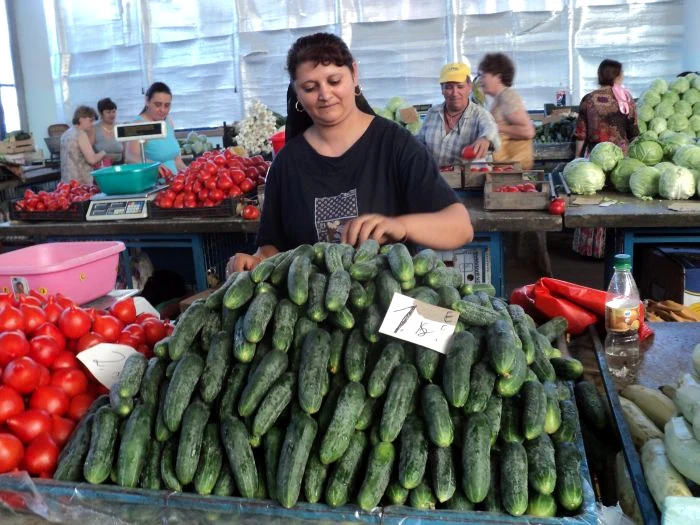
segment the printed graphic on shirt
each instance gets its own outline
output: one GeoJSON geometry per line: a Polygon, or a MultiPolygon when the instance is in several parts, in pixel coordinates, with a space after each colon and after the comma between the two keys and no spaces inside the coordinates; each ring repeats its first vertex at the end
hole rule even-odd
{"type": "Polygon", "coordinates": [[[345,223],[358,216],[357,193],[357,189],[334,196],[315,199],[315,212],[314,216],[318,239],[318,241],[333,242],[339,242],[342,234],[345,223]]]}

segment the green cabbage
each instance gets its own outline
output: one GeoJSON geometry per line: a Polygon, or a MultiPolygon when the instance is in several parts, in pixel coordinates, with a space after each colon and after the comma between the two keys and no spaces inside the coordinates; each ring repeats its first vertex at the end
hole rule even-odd
{"type": "Polygon", "coordinates": [[[647,124],[646,122],[642,120],[638,120],[638,128],[640,133],[645,133],[647,130],[647,124]]]}
{"type": "Polygon", "coordinates": [[[669,161],[664,161],[652,166],[656,169],[661,173],[663,171],[670,168],[674,168],[676,165],[669,161]]]}
{"type": "Polygon", "coordinates": [[[670,130],[666,130],[658,135],[658,140],[661,141],[665,141],[670,139],[675,136],[676,133],[670,130]]]}
{"type": "Polygon", "coordinates": [[[665,93],[668,89],[668,83],[663,78],[659,78],[652,81],[649,89],[659,94],[665,93]]]}
{"type": "Polygon", "coordinates": [[[694,145],[686,145],[678,149],[673,156],[673,163],[679,166],[697,170],[700,169],[700,146],[694,145]]]}
{"type": "Polygon", "coordinates": [[[638,107],[637,115],[639,121],[649,122],[653,119],[655,115],[653,105],[644,103],[638,107]]]}
{"type": "Polygon", "coordinates": [[[653,166],[662,160],[663,156],[663,148],[658,142],[645,140],[641,140],[639,141],[634,141],[630,146],[628,152],[629,157],[639,160],[649,166],[653,166]]]}
{"type": "Polygon", "coordinates": [[[422,123],[420,120],[418,121],[407,124],[406,125],[406,129],[410,131],[412,134],[416,135],[419,131],[421,127],[422,123]]]}
{"type": "Polygon", "coordinates": [[[693,132],[697,132],[700,131],[700,115],[696,115],[694,114],[688,119],[689,123],[689,127],[693,132]]]}
{"type": "Polygon", "coordinates": [[[659,105],[654,108],[654,112],[657,117],[666,118],[670,117],[673,113],[673,102],[667,101],[662,100],[659,105]]]}
{"type": "Polygon", "coordinates": [[[662,141],[662,145],[664,152],[665,158],[672,159],[674,154],[679,148],[692,142],[692,138],[688,134],[684,133],[675,133],[662,141]]]}
{"type": "Polygon", "coordinates": [[[694,89],[700,90],[700,78],[699,76],[695,76],[692,80],[691,84],[694,89]]]}
{"type": "Polygon", "coordinates": [[[402,97],[398,96],[395,96],[390,98],[387,102],[386,106],[386,110],[393,116],[398,108],[406,103],[402,97]]]}
{"type": "Polygon", "coordinates": [[[680,100],[680,97],[678,93],[674,91],[668,91],[662,95],[661,96],[661,103],[665,102],[669,102],[672,104],[674,104],[680,100]]]}
{"type": "Polygon", "coordinates": [[[563,171],[563,176],[571,191],[576,194],[593,194],[602,189],[605,183],[605,173],[600,166],[593,162],[583,159],[576,159],[567,164],[563,171]]]}
{"type": "Polygon", "coordinates": [[[690,87],[690,81],[685,77],[678,77],[673,80],[670,86],[670,89],[675,92],[680,94],[686,92],[690,87]]]}
{"type": "Polygon", "coordinates": [[[691,106],[700,101],[700,90],[695,88],[691,88],[682,95],[682,100],[688,102],[691,106]]]}
{"type": "Polygon", "coordinates": [[[619,160],[621,160],[624,156],[623,152],[619,146],[611,142],[601,142],[595,146],[591,151],[589,158],[590,161],[595,163],[602,168],[604,172],[608,173],[612,171],[619,160]]]}
{"type": "Polygon", "coordinates": [[[393,113],[386,109],[382,108],[377,108],[379,109],[375,109],[375,113],[380,116],[389,120],[393,120],[393,113]]]}
{"type": "Polygon", "coordinates": [[[659,180],[659,193],[662,198],[671,199],[688,199],[694,195],[696,191],[696,184],[695,179],[691,171],[686,168],[679,166],[675,166],[671,168],[664,169],[661,173],[659,180]]]}
{"type": "Polygon", "coordinates": [[[645,166],[634,171],[630,177],[630,189],[635,196],[641,199],[648,200],[657,195],[658,196],[660,172],[656,168],[649,166],[645,166]]]}
{"type": "Polygon", "coordinates": [[[679,114],[673,114],[667,119],[667,123],[668,129],[678,132],[684,131],[689,128],[689,123],[688,119],[684,116],[679,114]]]}
{"type": "Polygon", "coordinates": [[[658,92],[651,90],[647,90],[641,94],[639,98],[640,106],[643,105],[654,107],[659,104],[661,100],[661,96],[658,92]]]}
{"type": "Polygon", "coordinates": [[[648,124],[648,129],[658,134],[659,134],[667,130],[667,122],[665,118],[661,117],[654,117],[648,124]]]}
{"type": "Polygon", "coordinates": [[[651,130],[647,130],[643,132],[641,132],[641,127],[640,129],[640,134],[638,137],[639,140],[651,140],[655,141],[659,139],[659,135],[655,132],[651,130]]]}
{"type": "Polygon", "coordinates": [[[683,116],[687,118],[693,114],[692,104],[685,100],[680,100],[674,104],[674,108],[675,114],[683,116]]]}
{"type": "Polygon", "coordinates": [[[696,102],[693,106],[693,114],[696,115],[700,115],[700,102],[696,102]]]}
{"type": "Polygon", "coordinates": [[[629,192],[630,190],[629,180],[632,173],[636,170],[645,166],[645,164],[636,159],[627,157],[620,160],[610,175],[610,180],[616,189],[621,192],[629,192]]]}

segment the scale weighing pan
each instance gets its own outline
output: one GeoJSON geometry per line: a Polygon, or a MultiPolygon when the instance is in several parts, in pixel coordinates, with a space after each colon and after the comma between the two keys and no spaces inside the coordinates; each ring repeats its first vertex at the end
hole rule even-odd
{"type": "Polygon", "coordinates": [[[86,221],[122,220],[123,219],[142,219],[148,217],[147,202],[153,200],[158,192],[168,187],[166,185],[159,185],[143,192],[126,195],[108,195],[101,193],[92,196],[90,202],[86,216],[86,221]]]}

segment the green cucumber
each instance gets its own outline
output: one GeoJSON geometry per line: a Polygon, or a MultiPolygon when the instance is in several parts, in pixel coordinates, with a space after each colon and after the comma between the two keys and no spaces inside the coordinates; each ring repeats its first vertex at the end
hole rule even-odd
{"type": "Polygon", "coordinates": [[[449,404],[455,407],[460,408],[464,406],[469,396],[470,378],[472,365],[477,351],[476,346],[476,340],[470,332],[466,331],[453,335],[449,343],[443,369],[442,385],[445,396],[449,404]]]}
{"type": "Polygon", "coordinates": [[[195,339],[198,335],[202,328],[205,317],[209,311],[204,304],[204,301],[199,302],[195,300],[180,316],[170,337],[168,344],[168,352],[171,360],[175,361],[180,359],[191,346],[195,339]]]}
{"type": "Polygon", "coordinates": [[[338,328],[331,331],[330,348],[328,370],[331,374],[337,374],[341,369],[343,358],[343,350],[345,346],[346,336],[345,332],[338,328]]]}
{"type": "Polygon", "coordinates": [[[216,496],[224,497],[228,497],[233,495],[235,491],[235,484],[232,473],[229,466],[226,462],[222,462],[222,466],[212,494],[216,496]]]}
{"type": "Polygon", "coordinates": [[[367,261],[355,262],[349,267],[348,271],[353,280],[364,282],[370,281],[376,277],[380,270],[380,264],[374,260],[369,260],[367,261]]]}
{"type": "Polygon", "coordinates": [[[327,370],[330,354],[330,335],[327,331],[320,329],[314,329],[305,337],[301,353],[298,381],[298,398],[300,407],[309,414],[315,413],[320,409],[323,397],[323,383],[327,376],[327,370]]]}
{"type": "Polygon", "coordinates": [[[502,441],[506,443],[511,442],[522,442],[524,438],[522,432],[522,413],[520,404],[520,400],[518,396],[503,398],[500,425],[500,430],[499,434],[502,441]]]}
{"type": "Polygon", "coordinates": [[[450,417],[448,404],[442,391],[439,386],[430,384],[423,387],[421,399],[422,401],[422,409],[428,432],[428,436],[434,445],[443,447],[450,446],[454,439],[454,431],[452,421],[450,417]]]}
{"type": "Polygon", "coordinates": [[[488,326],[500,319],[499,314],[491,309],[486,308],[477,304],[471,302],[463,298],[463,299],[454,303],[451,308],[459,313],[460,318],[467,326],[488,326]]]}
{"type": "Polygon", "coordinates": [[[526,357],[523,351],[516,348],[514,351],[515,361],[515,365],[507,376],[499,377],[496,382],[495,391],[502,397],[510,397],[517,394],[521,389],[527,376],[528,369],[526,361],[526,357]]]}
{"type": "Polygon", "coordinates": [[[385,401],[380,422],[379,431],[380,438],[384,442],[392,442],[397,438],[410,408],[411,402],[418,383],[418,379],[417,372],[414,366],[410,364],[402,364],[396,368],[392,374],[385,401]]]}
{"type": "Polygon", "coordinates": [[[244,316],[240,316],[236,322],[234,331],[233,348],[233,355],[239,362],[246,363],[251,362],[255,354],[256,348],[256,344],[247,340],[244,334],[244,316]]]}
{"type": "Polygon", "coordinates": [[[578,431],[578,414],[576,408],[576,406],[572,400],[561,400],[559,402],[561,418],[561,423],[558,429],[551,436],[551,437],[555,443],[570,442],[574,442],[576,439],[578,431]]]}
{"type": "Polygon", "coordinates": [[[439,296],[439,301],[438,305],[447,309],[451,309],[454,303],[461,300],[458,290],[452,286],[444,286],[440,287],[436,290],[439,296]]]}
{"type": "Polygon", "coordinates": [[[361,381],[365,374],[367,356],[369,349],[369,344],[359,328],[355,328],[349,334],[345,345],[344,358],[344,362],[345,374],[350,381],[361,381]]]}
{"type": "Polygon", "coordinates": [[[347,448],[364,405],[365,395],[365,389],[362,384],[355,382],[350,382],[343,389],[338,398],[336,407],[331,420],[320,444],[319,453],[320,462],[327,465],[336,461],[342,457],[347,448]]]}
{"type": "Polygon", "coordinates": [[[548,434],[552,434],[558,430],[561,423],[561,413],[557,391],[557,387],[555,383],[549,382],[545,382],[543,385],[546,397],[546,409],[544,431],[548,434]]]}
{"type": "Polygon", "coordinates": [[[326,248],[331,244],[324,241],[319,241],[312,246],[314,254],[313,262],[317,265],[325,264],[325,252],[326,248]]]}
{"type": "Polygon", "coordinates": [[[171,379],[165,396],[165,400],[163,410],[163,419],[167,427],[171,432],[175,432],[179,429],[183,414],[188,405],[197,385],[204,367],[204,361],[199,355],[192,353],[187,353],[180,359],[171,379]]]}
{"type": "Polygon", "coordinates": [[[383,317],[382,313],[378,305],[374,304],[370,304],[364,312],[364,319],[362,325],[362,333],[365,339],[371,343],[374,343],[378,342],[381,336],[379,329],[382,323],[383,317]]]}
{"type": "Polygon", "coordinates": [[[368,440],[364,433],[360,431],[355,431],[351,438],[345,453],[341,459],[335,463],[328,478],[325,495],[326,503],[333,508],[346,504],[354,492],[354,486],[356,485],[361,469],[364,452],[368,445],[368,440]]]}
{"type": "Polygon", "coordinates": [[[275,267],[275,262],[268,258],[260,262],[250,273],[250,278],[252,282],[256,284],[266,281],[270,278],[275,267]]]}
{"type": "Polygon", "coordinates": [[[380,442],[371,449],[367,465],[365,478],[358,492],[357,501],[361,509],[368,512],[376,507],[379,503],[389,483],[395,456],[395,449],[392,443],[388,442],[380,442]]]}
{"type": "Polygon", "coordinates": [[[265,434],[262,440],[264,457],[268,497],[276,501],[277,497],[276,493],[277,487],[277,469],[283,441],[284,441],[284,433],[279,427],[273,426],[265,434]]]}
{"type": "Polygon", "coordinates": [[[461,286],[462,278],[460,272],[455,269],[455,268],[443,266],[442,267],[438,266],[427,274],[424,279],[426,284],[433,289],[437,289],[442,286],[450,286],[457,287],[461,286]]]}
{"type": "Polygon", "coordinates": [[[149,445],[148,456],[142,470],[138,486],[141,488],[152,490],[161,490],[162,482],[160,471],[162,450],[164,446],[162,442],[152,440],[149,445]]]}
{"type": "Polygon", "coordinates": [[[221,419],[227,414],[233,415],[238,405],[240,394],[245,386],[250,367],[250,363],[242,363],[238,362],[233,366],[227,378],[220,397],[218,400],[218,418],[221,419]]]}
{"type": "Polygon", "coordinates": [[[473,503],[479,503],[485,499],[489,490],[490,472],[491,426],[486,414],[476,413],[469,416],[466,423],[462,448],[462,488],[467,498],[473,503]]]}
{"type": "Polygon", "coordinates": [[[467,414],[484,411],[493,392],[497,376],[486,360],[482,360],[472,368],[470,380],[469,396],[464,406],[464,410],[467,414]]]}
{"type": "Polygon", "coordinates": [[[543,385],[538,381],[528,381],[523,384],[522,393],[523,415],[522,414],[523,433],[526,440],[531,440],[536,438],[541,435],[544,431],[547,407],[547,399],[543,385]]]}
{"type": "Polygon", "coordinates": [[[392,245],[387,255],[387,257],[391,271],[395,279],[400,282],[411,281],[414,277],[414,268],[413,261],[407,248],[404,244],[398,243],[392,245]]]}
{"type": "Polygon", "coordinates": [[[518,347],[515,339],[516,337],[514,330],[508,323],[500,318],[487,327],[487,346],[490,363],[495,372],[502,376],[508,377],[516,367],[518,347]]]}
{"type": "Polygon", "coordinates": [[[277,304],[273,318],[273,323],[272,346],[276,349],[285,352],[291,347],[294,336],[294,331],[298,316],[298,309],[296,305],[287,299],[282,299],[277,304]]]}
{"type": "Polygon", "coordinates": [[[160,386],[165,378],[165,373],[167,366],[167,362],[165,358],[153,357],[149,361],[141,383],[140,392],[140,397],[141,401],[154,407],[158,405],[160,386]]]}
{"type": "Polygon", "coordinates": [[[165,442],[171,437],[172,433],[170,429],[166,425],[164,417],[166,395],[169,387],[170,379],[165,379],[161,384],[159,391],[159,396],[158,407],[155,415],[154,424],[154,437],[157,442],[165,442]]]}
{"type": "Polygon", "coordinates": [[[555,498],[550,494],[535,493],[530,495],[526,512],[527,515],[544,518],[557,516],[557,504],[555,498]]]}
{"type": "Polygon", "coordinates": [[[528,460],[528,478],[531,487],[539,493],[544,494],[551,494],[555,491],[557,475],[555,460],[555,448],[550,438],[547,434],[543,434],[532,440],[525,442],[525,446],[528,460]]]}
{"type": "Polygon", "coordinates": [[[303,475],[317,431],[317,422],[310,416],[302,411],[296,410],[293,415],[285,436],[280,455],[277,474],[277,487],[276,492],[279,503],[286,508],[292,508],[296,503],[300,493],[303,480],[303,475]]]}
{"type": "Polygon", "coordinates": [[[426,469],[429,451],[428,450],[428,442],[425,436],[425,432],[423,422],[418,416],[411,415],[406,420],[402,428],[400,436],[400,449],[398,469],[398,478],[399,482],[404,488],[409,490],[416,488],[423,478],[426,469]]]}
{"type": "Polygon", "coordinates": [[[239,492],[242,497],[251,498],[255,496],[258,486],[258,477],[256,464],[250,444],[248,432],[244,423],[233,415],[227,415],[220,421],[220,429],[221,441],[224,447],[230,468],[236,483],[239,492]]]}
{"type": "Polygon", "coordinates": [[[566,380],[578,380],[583,374],[583,364],[578,360],[574,358],[557,357],[549,359],[553,366],[558,378],[566,380]]]}
{"type": "Polygon", "coordinates": [[[343,269],[339,269],[330,274],[327,285],[325,300],[325,307],[330,312],[339,312],[344,308],[347,302],[350,292],[352,281],[349,273],[343,269]]]}
{"type": "Polygon", "coordinates": [[[521,443],[515,442],[504,443],[501,449],[500,465],[501,497],[501,502],[504,509],[510,514],[514,516],[519,516],[525,513],[528,503],[528,472],[527,455],[525,449],[521,443]]]}
{"type": "Polygon", "coordinates": [[[325,274],[321,273],[313,273],[309,278],[309,290],[306,314],[310,319],[317,323],[325,320],[329,314],[325,306],[325,302],[327,283],[327,278],[325,274]]]}
{"type": "Polygon", "coordinates": [[[244,306],[253,296],[256,283],[251,278],[251,272],[247,271],[243,271],[238,273],[236,278],[226,291],[223,300],[223,304],[227,309],[234,310],[244,306]]]}
{"type": "Polygon", "coordinates": [[[100,484],[109,478],[112,468],[119,423],[119,417],[110,406],[103,406],[96,411],[93,418],[90,442],[83,467],[83,476],[89,483],[100,484]]]}
{"type": "Polygon", "coordinates": [[[359,310],[363,310],[367,308],[370,304],[369,299],[364,286],[359,282],[355,280],[352,280],[348,299],[350,304],[352,308],[359,310]]]}
{"type": "Polygon", "coordinates": [[[401,293],[401,288],[399,282],[394,277],[391,271],[387,270],[381,270],[375,280],[379,305],[385,310],[388,308],[393,298],[394,293],[401,293]]]}
{"type": "Polygon", "coordinates": [[[566,318],[562,316],[557,316],[552,318],[543,324],[537,327],[537,331],[541,334],[545,336],[550,343],[554,342],[559,337],[565,334],[568,329],[568,322],[566,318]]]}
{"type": "Polygon", "coordinates": [[[503,509],[501,501],[501,485],[500,462],[499,451],[494,450],[492,449],[490,461],[491,477],[490,475],[489,491],[483,504],[485,511],[493,513],[503,513],[503,509]]]}
{"type": "Polygon", "coordinates": [[[205,428],[209,418],[210,410],[208,405],[200,400],[194,400],[187,408],[183,416],[180,432],[175,468],[176,474],[178,479],[183,486],[187,485],[192,482],[197,471],[205,428]]]}
{"type": "Polygon", "coordinates": [[[433,510],[436,506],[436,499],[432,489],[428,483],[424,479],[416,488],[409,492],[409,503],[411,507],[423,510],[433,510]]]}
{"type": "Polygon", "coordinates": [[[160,474],[165,488],[174,491],[181,492],[183,488],[178,479],[175,472],[175,458],[177,451],[177,437],[172,437],[163,443],[163,449],[161,455],[160,474]]]}
{"type": "Polygon", "coordinates": [[[303,477],[303,485],[305,498],[308,503],[318,503],[323,495],[323,491],[328,474],[329,467],[321,461],[318,454],[318,450],[313,447],[306,465],[303,477]]]}
{"type": "Polygon", "coordinates": [[[116,390],[121,398],[130,398],[137,395],[148,364],[146,359],[143,354],[136,353],[130,355],[127,359],[121,371],[118,379],[115,385],[113,385],[112,390],[116,390]]]}
{"type": "Polygon", "coordinates": [[[556,373],[547,356],[547,347],[551,347],[545,337],[541,334],[534,330],[530,330],[533,339],[535,348],[535,354],[533,362],[530,364],[530,368],[534,371],[538,378],[542,382],[556,380],[556,373]]]}
{"type": "Polygon", "coordinates": [[[393,505],[404,505],[409,497],[409,490],[405,488],[396,480],[392,480],[387,487],[385,495],[391,503],[393,505]]]}
{"type": "Polygon", "coordinates": [[[243,333],[246,339],[253,343],[257,343],[261,341],[265,333],[267,327],[273,316],[277,302],[277,298],[271,294],[264,293],[255,297],[249,306],[243,319],[243,333]]]}
{"type": "Polygon", "coordinates": [[[168,345],[170,340],[170,336],[167,336],[162,339],[154,344],[153,349],[154,356],[161,358],[169,357],[168,345]]]}
{"type": "Polygon", "coordinates": [[[431,461],[431,478],[433,490],[438,502],[443,503],[449,500],[455,492],[456,488],[456,478],[452,447],[437,447],[433,446],[430,453],[431,461]]]}
{"type": "Polygon", "coordinates": [[[309,257],[303,255],[299,255],[294,257],[292,262],[289,268],[289,272],[287,278],[287,284],[288,296],[295,305],[302,305],[307,302],[309,293],[309,278],[311,271],[311,261],[309,257]]]}
{"type": "Polygon", "coordinates": [[[575,511],[580,507],[583,501],[583,490],[580,472],[580,463],[581,459],[578,449],[574,443],[564,442],[556,445],[555,450],[556,472],[557,477],[556,486],[556,496],[561,506],[570,511],[575,511]]]}
{"type": "Polygon", "coordinates": [[[280,350],[270,350],[262,359],[252,374],[241,394],[238,406],[238,414],[243,417],[252,415],[271,387],[286,370],[289,363],[288,355],[284,352],[280,350]]]}
{"type": "Polygon", "coordinates": [[[210,310],[205,317],[201,331],[200,336],[202,343],[202,347],[205,353],[208,351],[214,334],[221,330],[221,314],[219,310],[215,311],[210,310]]]}
{"type": "Polygon", "coordinates": [[[367,394],[371,397],[377,398],[384,394],[388,386],[391,375],[396,367],[402,363],[404,357],[404,353],[402,344],[396,341],[392,341],[385,346],[369,377],[367,387],[367,394]]]}
{"type": "Polygon", "coordinates": [[[331,274],[335,271],[344,268],[342,258],[343,257],[344,249],[340,244],[331,243],[326,246],[324,253],[324,259],[327,271],[327,274],[331,274]]]}
{"type": "Polygon", "coordinates": [[[329,315],[331,323],[335,326],[344,330],[351,330],[355,325],[355,320],[354,316],[348,307],[344,306],[338,311],[332,312],[331,311],[329,315]]]}
{"type": "Polygon", "coordinates": [[[483,412],[487,417],[490,423],[491,444],[492,448],[495,444],[500,432],[502,414],[503,404],[503,399],[497,396],[492,396],[489,400],[485,409],[483,412]]]}
{"type": "Polygon", "coordinates": [[[200,395],[205,402],[210,403],[214,401],[219,395],[232,363],[232,350],[233,346],[231,334],[221,331],[214,334],[207,354],[204,368],[200,380],[200,395]]]}
{"type": "Polygon", "coordinates": [[[109,401],[107,395],[102,395],[96,399],[72,432],[68,440],[58,458],[57,465],[53,478],[60,481],[81,481],[83,478],[83,467],[90,445],[92,428],[95,414],[97,410],[103,406],[109,406],[109,401]]]}
{"type": "Polygon", "coordinates": [[[222,330],[232,334],[234,333],[236,321],[240,315],[240,310],[231,310],[227,308],[223,308],[221,312],[221,328],[222,330]]]}
{"type": "Polygon", "coordinates": [[[603,403],[597,391],[595,386],[587,381],[580,381],[575,385],[574,390],[577,405],[583,420],[592,427],[598,430],[604,430],[607,426],[607,414],[603,403]]]}
{"type": "Polygon", "coordinates": [[[117,458],[117,484],[124,487],[133,488],[137,486],[144,466],[147,460],[151,438],[152,418],[152,409],[150,405],[138,404],[132,412],[127,420],[124,431],[121,435],[117,458]]]}
{"type": "Polygon", "coordinates": [[[222,446],[219,433],[219,427],[217,423],[208,423],[205,428],[202,441],[199,463],[194,477],[194,481],[193,485],[196,493],[202,495],[208,495],[213,492],[222,469],[224,452],[222,446]]]}
{"type": "Polygon", "coordinates": [[[413,256],[413,266],[415,275],[422,277],[428,274],[436,265],[439,258],[437,253],[431,249],[423,249],[413,256]]]}
{"type": "Polygon", "coordinates": [[[417,345],[415,347],[415,364],[421,378],[422,378],[431,383],[440,363],[440,353],[429,348],[417,345]]]}
{"type": "Polygon", "coordinates": [[[296,381],[296,375],[292,372],[285,372],[268,391],[259,406],[252,423],[252,434],[256,436],[263,436],[272,427],[289,404],[293,398],[296,381]]]}
{"type": "Polygon", "coordinates": [[[474,506],[466,497],[461,490],[458,487],[452,497],[445,504],[445,508],[456,511],[465,512],[469,512],[474,510],[474,506]]]}
{"type": "Polygon", "coordinates": [[[266,282],[262,282],[255,285],[254,297],[265,294],[270,295],[277,298],[277,288],[273,284],[266,282]]]}
{"type": "Polygon", "coordinates": [[[375,422],[376,418],[382,407],[382,403],[376,398],[366,397],[361,413],[355,426],[355,430],[367,430],[375,422]]]}

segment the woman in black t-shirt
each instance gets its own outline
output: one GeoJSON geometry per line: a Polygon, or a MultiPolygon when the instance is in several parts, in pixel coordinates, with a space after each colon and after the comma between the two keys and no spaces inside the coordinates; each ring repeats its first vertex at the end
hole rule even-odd
{"type": "Polygon", "coordinates": [[[228,271],[238,271],[253,268],[263,259],[301,244],[320,241],[341,242],[357,245],[371,237],[381,244],[389,242],[409,242],[438,249],[453,249],[472,241],[473,230],[467,210],[442,178],[430,153],[405,129],[368,111],[359,84],[357,64],[343,41],[337,35],[319,33],[297,39],[288,53],[287,66],[293,86],[294,97],[289,97],[290,114],[287,141],[274,160],[267,178],[264,205],[257,241],[258,251],[253,255],[239,253],[229,261],[228,271]]]}

